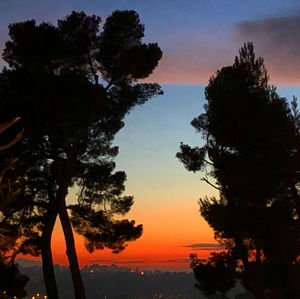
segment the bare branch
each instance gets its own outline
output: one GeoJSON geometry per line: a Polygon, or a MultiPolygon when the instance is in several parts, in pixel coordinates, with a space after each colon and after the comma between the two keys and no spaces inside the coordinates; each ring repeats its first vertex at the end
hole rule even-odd
{"type": "Polygon", "coordinates": [[[210,165],[213,166],[215,165],[213,163],[208,161],[209,160],[204,159],[204,163],[205,162],[210,165]]]}
{"type": "Polygon", "coordinates": [[[200,179],[203,181],[204,181],[214,188],[220,191],[223,191],[221,189],[210,182],[207,178],[204,177],[200,179]]]}
{"type": "Polygon", "coordinates": [[[113,80],[111,80],[105,88],[105,92],[106,91],[112,86],[113,82],[113,80]]]}

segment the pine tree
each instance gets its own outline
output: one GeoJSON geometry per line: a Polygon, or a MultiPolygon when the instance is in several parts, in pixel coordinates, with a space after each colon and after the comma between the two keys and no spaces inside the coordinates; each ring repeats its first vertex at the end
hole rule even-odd
{"type": "MultiPolygon", "coordinates": [[[[220,257],[227,269],[233,274],[232,279],[239,278],[247,289],[254,294],[256,298],[264,298],[266,292],[270,292],[269,298],[298,298],[299,289],[290,277],[299,270],[299,265],[297,261],[300,252],[299,199],[298,189],[299,179],[299,134],[296,128],[295,116],[292,112],[285,98],[281,98],[276,92],[276,89],[268,84],[268,76],[262,58],[256,58],[252,43],[247,43],[241,49],[232,66],[224,67],[211,79],[205,90],[206,103],[204,107],[205,112],[193,120],[192,124],[203,136],[206,142],[202,148],[197,147],[193,148],[183,144],[177,156],[189,171],[205,171],[204,180],[219,190],[220,198],[208,198],[200,199],[200,213],[214,230],[216,239],[227,246],[226,254],[220,252],[220,257]]],[[[197,277],[199,271],[211,271],[211,267],[217,271],[217,263],[193,267],[197,277]]],[[[220,291],[220,286],[216,286],[215,291],[220,291]]]]}
{"type": "Polygon", "coordinates": [[[72,228],[84,236],[88,250],[101,249],[105,246],[117,252],[125,248],[125,242],[138,238],[142,232],[141,225],[135,226],[134,221],[117,221],[113,219],[113,214],[125,214],[133,203],[132,197],[122,196],[126,176],[124,172],[114,172],[115,165],[113,160],[119,150],[112,146],[113,137],[124,125],[123,118],[134,106],[144,104],[149,98],[162,93],[159,84],[138,83],[138,79],[145,78],[154,70],[162,56],[160,48],[155,44],[143,44],[144,26],[140,23],[139,16],[133,11],[115,11],[107,19],[103,26],[103,31],[99,33],[101,18],[94,15],[88,16],[83,12],[73,12],[55,26],[47,23],[36,24],[34,20],[9,25],[11,40],[7,42],[2,57],[9,63],[10,69],[5,69],[0,76],[0,93],[2,112],[1,119],[7,119],[17,106],[25,130],[23,139],[13,150],[21,155],[13,175],[22,175],[23,193],[6,211],[3,225],[18,227],[21,235],[25,240],[19,248],[20,252],[42,256],[45,283],[49,298],[59,298],[54,274],[51,247],[51,236],[57,216],[60,218],[66,240],[67,252],[74,286],[75,298],[85,298],[84,289],[79,270],[72,228]],[[67,205],[66,200],[68,189],[74,186],[80,188],[76,205],[67,205]]]}

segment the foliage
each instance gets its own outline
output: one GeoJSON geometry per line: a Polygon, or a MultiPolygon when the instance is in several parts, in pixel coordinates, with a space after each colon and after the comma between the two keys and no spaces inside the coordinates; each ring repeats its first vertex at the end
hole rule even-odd
{"type": "MultiPolygon", "coordinates": [[[[15,232],[25,240],[18,248],[19,252],[37,255],[42,252],[44,265],[51,263],[50,241],[56,215],[60,217],[67,242],[69,260],[75,261],[71,266],[73,274],[79,271],[72,231],[70,227],[70,217],[75,230],[85,237],[87,250],[103,249],[105,245],[115,252],[123,251],[126,242],[138,238],[142,232],[142,225],[135,226],[135,222],[124,220],[120,221],[113,218],[116,213],[123,215],[130,210],[133,201],[132,197],[122,196],[126,176],[124,172],[114,172],[115,164],[113,160],[119,148],[112,146],[113,137],[124,125],[123,120],[125,116],[134,106],[143,104],[152,97],[162,93],[159,84],[140,83],[136,80],[149,76],[157,65],[163,54],[157,44],[143,44],[144,28],[135,11],[115,11],[106,21],[100,34],[101,18],[95,15],[89,16],[82,12],[73,12],[65,18],[58,21],[57,26],[46,23],[36,24],[35,19],[9,25],[10,40],[6,44],[3,54],[4,60],[8,62],[10,69],[4,69],[0,76],[0,120],[6,120],[14,112],[21,116],[20,126],[25,128],[23,139],[11,150],[20,158],[12,175],[22,177],[22,193],[9,207],[4,214],[3,226],[15,228],[15,232]],[[66,197],[69,187],[76,186],[79,190],[76,204],[66,205],[66,197]],[[43,256],[50,257],[47,263],[43,256]],[[67,213],[67,209],[71,211],[71,216],[67,213]]],[[[54,284],[46,290],[55,289],[54,284]]],[[[84,298],[80,289],[81,294],[78,298],[84,298]]],[[[45,279],[51,279],[46,274],[45,279]]],[[[81,284],[77,281],[75,287],[81,284]]]]}
{"type": "Polygon", "coordinates": [[[217,239],[231,244],[227,252],[243,266],[236,274],[247,288],[258,298],[262,298],[267,290],[274,296],[287,293],[297,295],[299,291],[295,286],[288,289],[283,281],[280,286],[273,281],[279,281],[267,274],[271,268],[278,269],[285,268],[290,274],[299,266],[297,261],[300,251],[299,195],[298,191],[299,173],[299,131],[297,127],[298,116],[296,101],[292,102],[292,111],[285,98],[278,96],[275,88],[268,85],[268,76],[262,58],[255,58],[253,46],[250,42],[241,49],[232,66],[224,67],[210,80],[205,92],[207,102],[204,106],[205,112],[193,120],[192,124],[207,141],[202,148],[192,148],[187,145],[181,145],[181,152],[176,155],[190,171],[204,170],[207,175],[203,179],[220,191],[220,198],[204,198],[199,201],[201,214],[214,230],[217,239]],[[215,181],[210,181],[209,176],[215,181]]]}
{"type": "Polygon", "coordinates": [[[212,252],[210,258],[205,262],[198,260],[196,255],[191,254],[191,267],[193,270],[195,277],[197,281],[196,287],[201,290],[204,295],[209,296],[214,294],[218,292],[225,296],[225,295],[231,288],[235,286],[235,281],[236,277],[235,273],[235,269],[237,266],[234,260],[230,256],[227,252],[215,253],[217,252],[212,252]]]}
{"type": "Polygon", "coordinates": [[[20,274],[18,267],[18,265],[14,264],[15,263],[9,265],[8,266],[6,261],[0,260],[0,298],[12,298],[15,296],[19,298],[22,298],[26,296],[26,294],[25,287],[28,281],[29,280],[27,276],[20,274]]]}

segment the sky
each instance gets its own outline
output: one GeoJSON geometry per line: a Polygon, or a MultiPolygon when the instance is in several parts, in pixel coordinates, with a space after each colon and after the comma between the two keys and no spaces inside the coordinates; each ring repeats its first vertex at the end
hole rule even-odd
{"type": "MultiPolygon", "coordinates": [[[[232,64],[234,59],[244,42],[252,41],[257,54],[264,57],[266,66],[269,71],[270,82],[278,87],[279,94],[291,100],[293,95],[300,96],[300,0],[255,0],[251,1],[231,0],[101,0],[0,0],[0,50],[2,51],[8,36],[8,24],[34,18],[38,22],[45,21],[54,23],[74,10],[99,15],[104,20],[113,10],[134,9],[140,16],[141,21],[145,26],[145,42],[158,42],[164,53],[163,58],[158,67],[147,81],[161,83],[164,95],[156,97],[140,107],[135,108],[125,119],[125,127],[116,135],[115,144],[119,146],[119,155],[116,160],[118,169],[126,171],[128,179],[126,185],[126,193],[135,197],[135,203],[131,211],[126,217],[144,225],[144,233],[140,239],[129,244],[123,253],[115,255],[106,250],[90,254],[84,249],[83,240],[76,235],[76,245],[81,266],[93,263],[116,264],[134,267],[160,269],[188,269],[189,252],[197,253],[201,257],[207,257],[210,251],[217,248],[213,237],[213,233],[199,213],[198,199],[205,196],[218,196],[215,190],[200,180],[201,174],[188,173],[175,157],[181,141],[192,145],[202,145],[201,137],[190,125],[190,121],[201,113],[205,102],[204,89],[210,77],[221,67],[232,64]]],[[[52,241],[55,262],[66,265],[64,242],[59,223],[57,223],[52,241]]],[[[76,190],[70,190],[69,199],[74,199],[76,190]]],[[[4,62],[0,58],[0,66],[5,66],[4,62]]]]}

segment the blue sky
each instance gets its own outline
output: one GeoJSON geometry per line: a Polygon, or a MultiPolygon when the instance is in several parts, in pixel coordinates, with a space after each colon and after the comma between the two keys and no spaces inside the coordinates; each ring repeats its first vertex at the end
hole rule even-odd
{"type": "MultiPolygon", "coordinates": [[[[179,148],[180,142],[195,146],[203,144],[200,134],[195,132],[194,128],[190,124],[191,120],[203,112],[203,104],[205,103],[204,86],[200,85],[179,85],[172,84],[161,86],[164,91],[164,96],[159,96],[151,100],[142,106],[137,107],[130,112],[125,119],[125,127],[116,135],[115,144],[119,146],[120,151],[116,161],[119,169],[125,170],[128,176],[127,189],[127,194],[134,194],[140,198],[149,198],[149,194],[157,193],[156,195],[171,193],[175,189],[177,193],[182,191],[182,201],[186,200],[185,188],[188,190],[193,189],[193,184],[199,186],[200,175],[187,172],[175,156],[179,148]]],[[[280,95],[291,101],[294,95],[300,95],[300,86],[281,86],[277,90],[280,95]]],[[[198,192],[192,200],[197,201],[198,198],[207,195],[215,195],[216,191],[201,182],[201,187],[198,192]]],[[[167,196],[165,199],[167,203],[175,199],[167,196]]],[[[181,199],[176,197],[178,201],[181,199]]]]}

